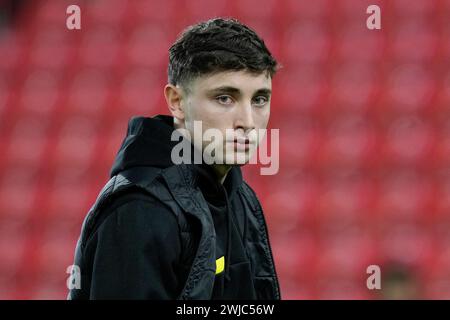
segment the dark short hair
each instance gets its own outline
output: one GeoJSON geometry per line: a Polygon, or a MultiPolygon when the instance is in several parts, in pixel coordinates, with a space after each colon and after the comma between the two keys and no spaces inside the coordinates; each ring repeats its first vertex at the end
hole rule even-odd
{"type": "Polygon", "coordinates": [[[251,29],[235,19],[214,18],[191,26],[184,30],[169,50],[168,80],[170,84],[186,86],[188,82],[199,76],[224,71],[236,71],[245,70],[256,74],[265,72],[272,78],[277,70],[278,64],[267,48],[263,40],[251,29]]]}

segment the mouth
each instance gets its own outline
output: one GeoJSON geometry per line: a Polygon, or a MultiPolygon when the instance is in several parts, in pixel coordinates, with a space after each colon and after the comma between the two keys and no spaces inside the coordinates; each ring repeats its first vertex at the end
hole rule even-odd
{"type": "Polygon", "coordinates": [[[249,144],[250,142],[251,141],[247,138],[236,138],[232,141],[235,143],[245,144],[249,144]]]}
{"type": "Polygon", "coordinates": [[[243,151],[247,151],[250,149],[250,145],[254,144],[247,138],[235,138],[235,139],[231,141],[234,145],[235,150],[243,151]]]}

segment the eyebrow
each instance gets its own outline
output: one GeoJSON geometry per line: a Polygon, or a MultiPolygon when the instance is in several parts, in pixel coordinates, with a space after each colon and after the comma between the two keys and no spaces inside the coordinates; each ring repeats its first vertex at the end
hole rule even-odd
{"type": "MultiPolygon", "coordinates": [[[[235,87],[229,86],[221,86],[208,90],[208,94],[212,95],[216,94],[225,93],[231,94],[240,95],[242,94],[241,90],[235,87]]],[[[270,95],[272,91],[268,88],[262,88],[255,91],[254,95],[259,94],[270,95]]]]}
{"type": "Polygon", "coordinates": [[[270,95],[272,92],[272,90],[268,88],[262,88],[260,89],[259,89],[254,93],[257,94],[270,95]]]}

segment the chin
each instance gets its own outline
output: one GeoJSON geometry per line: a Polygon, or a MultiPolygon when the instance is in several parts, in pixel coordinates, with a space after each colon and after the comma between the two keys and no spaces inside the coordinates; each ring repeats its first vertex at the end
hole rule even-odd
{"type": "Polygon", "coordinates": [[[249,163],[251,157],[250,157],[248,153],[236,153],[229,156],[225,157],[224,162],[224,164],[228,165],[237,166],[242,166],[248,163],[249,163]]]}

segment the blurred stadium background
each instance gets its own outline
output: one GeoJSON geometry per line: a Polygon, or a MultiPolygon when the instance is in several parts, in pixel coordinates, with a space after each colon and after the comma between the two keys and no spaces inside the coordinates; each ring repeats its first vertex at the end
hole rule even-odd
{"type": "Polygon", "coordinates": [[[265,209],[284,299],[386,299],[397,298],[450,299],[450,1],[307,0],[160,0],[156,1],[94,0],[0,1],[0,299],[66,299],[66,269],[71,263],[82,220],[108,177],[110,165],[125,133],[128,119],[134,115],[152,115],[167,112],[161,87],[166,83],[167,50],[179,32],[189,24],[216,16],[234,16],[255,29],[284,67],[275,78],[270,128],[280,128],[281,171],[275,176],[260,176],[258,166],[249,166],[244,171],[245,177],[257,192],[265,209]],[[371,4],[380,5],[382,12],[382,31],[366,29],[366,7],[371,4]],[[77,3],[81,8],[82,30],[69,31],[66,27],[66,7],[77,3]],[[373,263],[381,267],[382,290],[368,290],[366,268],[373,263]]]}

